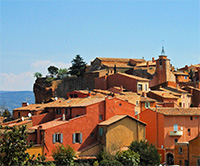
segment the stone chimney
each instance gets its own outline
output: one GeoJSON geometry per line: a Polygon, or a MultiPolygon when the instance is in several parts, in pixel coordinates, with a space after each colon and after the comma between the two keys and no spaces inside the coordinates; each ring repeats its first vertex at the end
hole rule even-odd
{"type": "Polygon", "coordinates": [[[22,107],[25,107],[29,105],[27,102],[22,102],[22,107]]]}

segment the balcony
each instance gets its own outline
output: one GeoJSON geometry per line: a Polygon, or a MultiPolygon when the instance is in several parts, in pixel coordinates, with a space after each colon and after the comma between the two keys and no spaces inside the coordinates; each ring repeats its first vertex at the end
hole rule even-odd
{"type": "Polygon", "coordinates": [[[169,136],[182,136],[183,135],[183,131],[170,131],[169,136]]]}

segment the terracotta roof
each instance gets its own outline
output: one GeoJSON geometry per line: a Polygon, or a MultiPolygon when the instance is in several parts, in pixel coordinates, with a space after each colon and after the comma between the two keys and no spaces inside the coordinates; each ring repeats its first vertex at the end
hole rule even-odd
{"type": "Polygon", "coordinates": [[[156,66],[156,61],[153,62],[151,61],[144,62],[140,63],[135,66],[139,67],[143,67],[147,66],[147,63],[148,62],[149,64],[149,66],[156,66]]]}
{"type": "Polygon", "coordinates": [[[130,60],[130,58],[110,58],[96,57],[102,61],[107,62],[127,62],[127,64],[130,60]]]}
{"type": "Polygon", "coordinates": [[[156,100],[148,97],[140,97],[140,101],[145,102],[147,101],[152,102],[156,102],[156,100]]]}
{"type": "Polygon", "coordinates": [[[105,100],[104,96],[103,98],[88,97],[86,98],[73,98],[66,100],[58,102],[56,102],[46,103],[45,107],[47,108],[52,107],[83,107],[88,106],[93,104],[98,103],[105,100]]]}
{"type": "Polygon", "coordinates": [[[166,115],[175,115],[173,116],[180,115],[189,115],[187,116],[192,115],[200,115],[200,108],[180,108],[166,107],[163,107],[159,108],[153,108],[149,109],[160,113],[166,115]]]}
{"type": "Polygon", "coordinates": [[[152,90],[149,92],[157,95],[163,98],[177,99],[179,98],[171,94],[170,93],[165,91],[160,91],[152,90]]]}
{"type": "Polygon", "coordinates": [[[181,75],[188,76],[189,74],[188,73],[178,72],[174,72],[175,75],[181,75]]]}
{"type": "Polygon", "coordinates": [[[144,78],[132,75],[124,73],[115,73],[121,75],[131,78],[132,78],[136,80],[143,81],[151,81],[148,79],[144,78]]]}
{"type": "Polygon", "coordinates": [[[112,124],[120,120],[126,118],[124,117],[128,117],[132,119],[137,121],[146,125],[147,124],[131,116],[127,115],[116,115],[112,117],[107,120],[102,122],[97,125],[100,125],[107,126],[112,124]]]}
{"type": "Polygon", "coordinates": [[[43,109],[43,108],[45,104],[30,104],[30,105],[22,107],[16,108],[13,110],[30,110],[30,111],[43,109]]]}
{"type": "Polygon", "coordinates": [[[66,123],[68,123],[68,121],[61,121],[63,120],[58,121],[54,120],[56,121],[51,121],[38,125],[28,128],[31,130],[35,129],[39,129],[38,128],[40,125],[42,130],[43,128],[44,130],[50,128],[60,125],[66,123]]]}
{"type": "Polygon", "coordinates": [[[115,64],[117,68],[121,67],[122,68],[132,68],[132,66],[131,66],[126,63],[112,62],[113,63],[109,62],[103,62],[103,65],[107,67],[114,68],[115,64]]]}

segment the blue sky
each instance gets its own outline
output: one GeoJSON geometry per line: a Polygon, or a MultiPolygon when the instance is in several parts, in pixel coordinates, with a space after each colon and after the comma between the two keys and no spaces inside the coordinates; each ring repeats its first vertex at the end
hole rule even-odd
{"type": "Polygon", "coordinates": [[[47,75],[47,69],[50,65],[54,65],[60,68],[68,68],[75,55],[80,54],[88,64],[97,57],[139,58],[144,57],[147,61],[154,57],[157,59],[161,51],[162,43],[164,39],[165,52],[171,60],[172,65],[176,67],[182,67],[186,64],[188,65],[200,63],[200,4],[198,0],[115,0],[78,0],[74,1],[62,0],[19,0],[0,0],[0,90],[32,90],[35,78],[33,74],[40,71],[43,75],[47,75]]]}

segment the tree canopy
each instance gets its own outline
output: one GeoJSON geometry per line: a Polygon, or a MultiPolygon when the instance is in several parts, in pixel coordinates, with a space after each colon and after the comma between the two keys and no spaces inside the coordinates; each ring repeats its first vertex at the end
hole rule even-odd
{"type": "Polygon", "coordinates": [[[86,63],[84,62],[82,57],[80,55],[76,55],[76,57],[71,61],[72,65],[69,69],[69,74],[72,75],[76,75],[77,77],[82,76],[84,75],[86,67],[86,63]]]}
{"type": "Polygon", "coordinates": [[[140,142],[136,141],[133,141],[129,147],[130,150],[135,152],[139,154],[140,156],[140,165],[142,166],[155,165],[159,165],[160,163],[160,156],[158,152],[157,151],[156,147],[154,145],[150,144],[147,142],[141,140],[140,142]]]}
{"type": "Polygon", "coordinates": [[[58,77],[62,79],[63,78],[67,76],[68,76],[68,71],[65,67],[64,69],[60,68],[58,71],[58,77]]]}
{"type": "Polygon", "coordinates": [[[49,74],[50,73],[52,77],[56,76],[58,74],[58,70],[59,70],[57,67],[53,66],[49,66],[48,69],[49,74]]]}
{"type": "Polygon", "coordinates": [[[43,75],[39,72],[35,72],[34,75],[34,77],[39,78],[43,77],[41,76],[43,75]]]}
{"type": "Polygon", "coordinates": [[[29,154],[25,152],[27,148],[29,148],[33,145],[28,144],[27,139],[28,136],[26,130],[26,126],[21,126],[17,127],[15,125],[12,129],[8,128],[7,127],[3,134],[0,135],[1,139],[0,137],[0,163],[3,165],[23,165],[26,161],[29,156],[29,154]]]}
{"type": "Polygon", "coordinates": [[[74,152],[73,148],[68,145],[65,147],[64,145],[60,145],[56,147],[52,152],[53,153],[52,155],[56,163],[56,165],[64,165],[68,166],[73,164],[75,155],[75,150],[74,152]]]}

